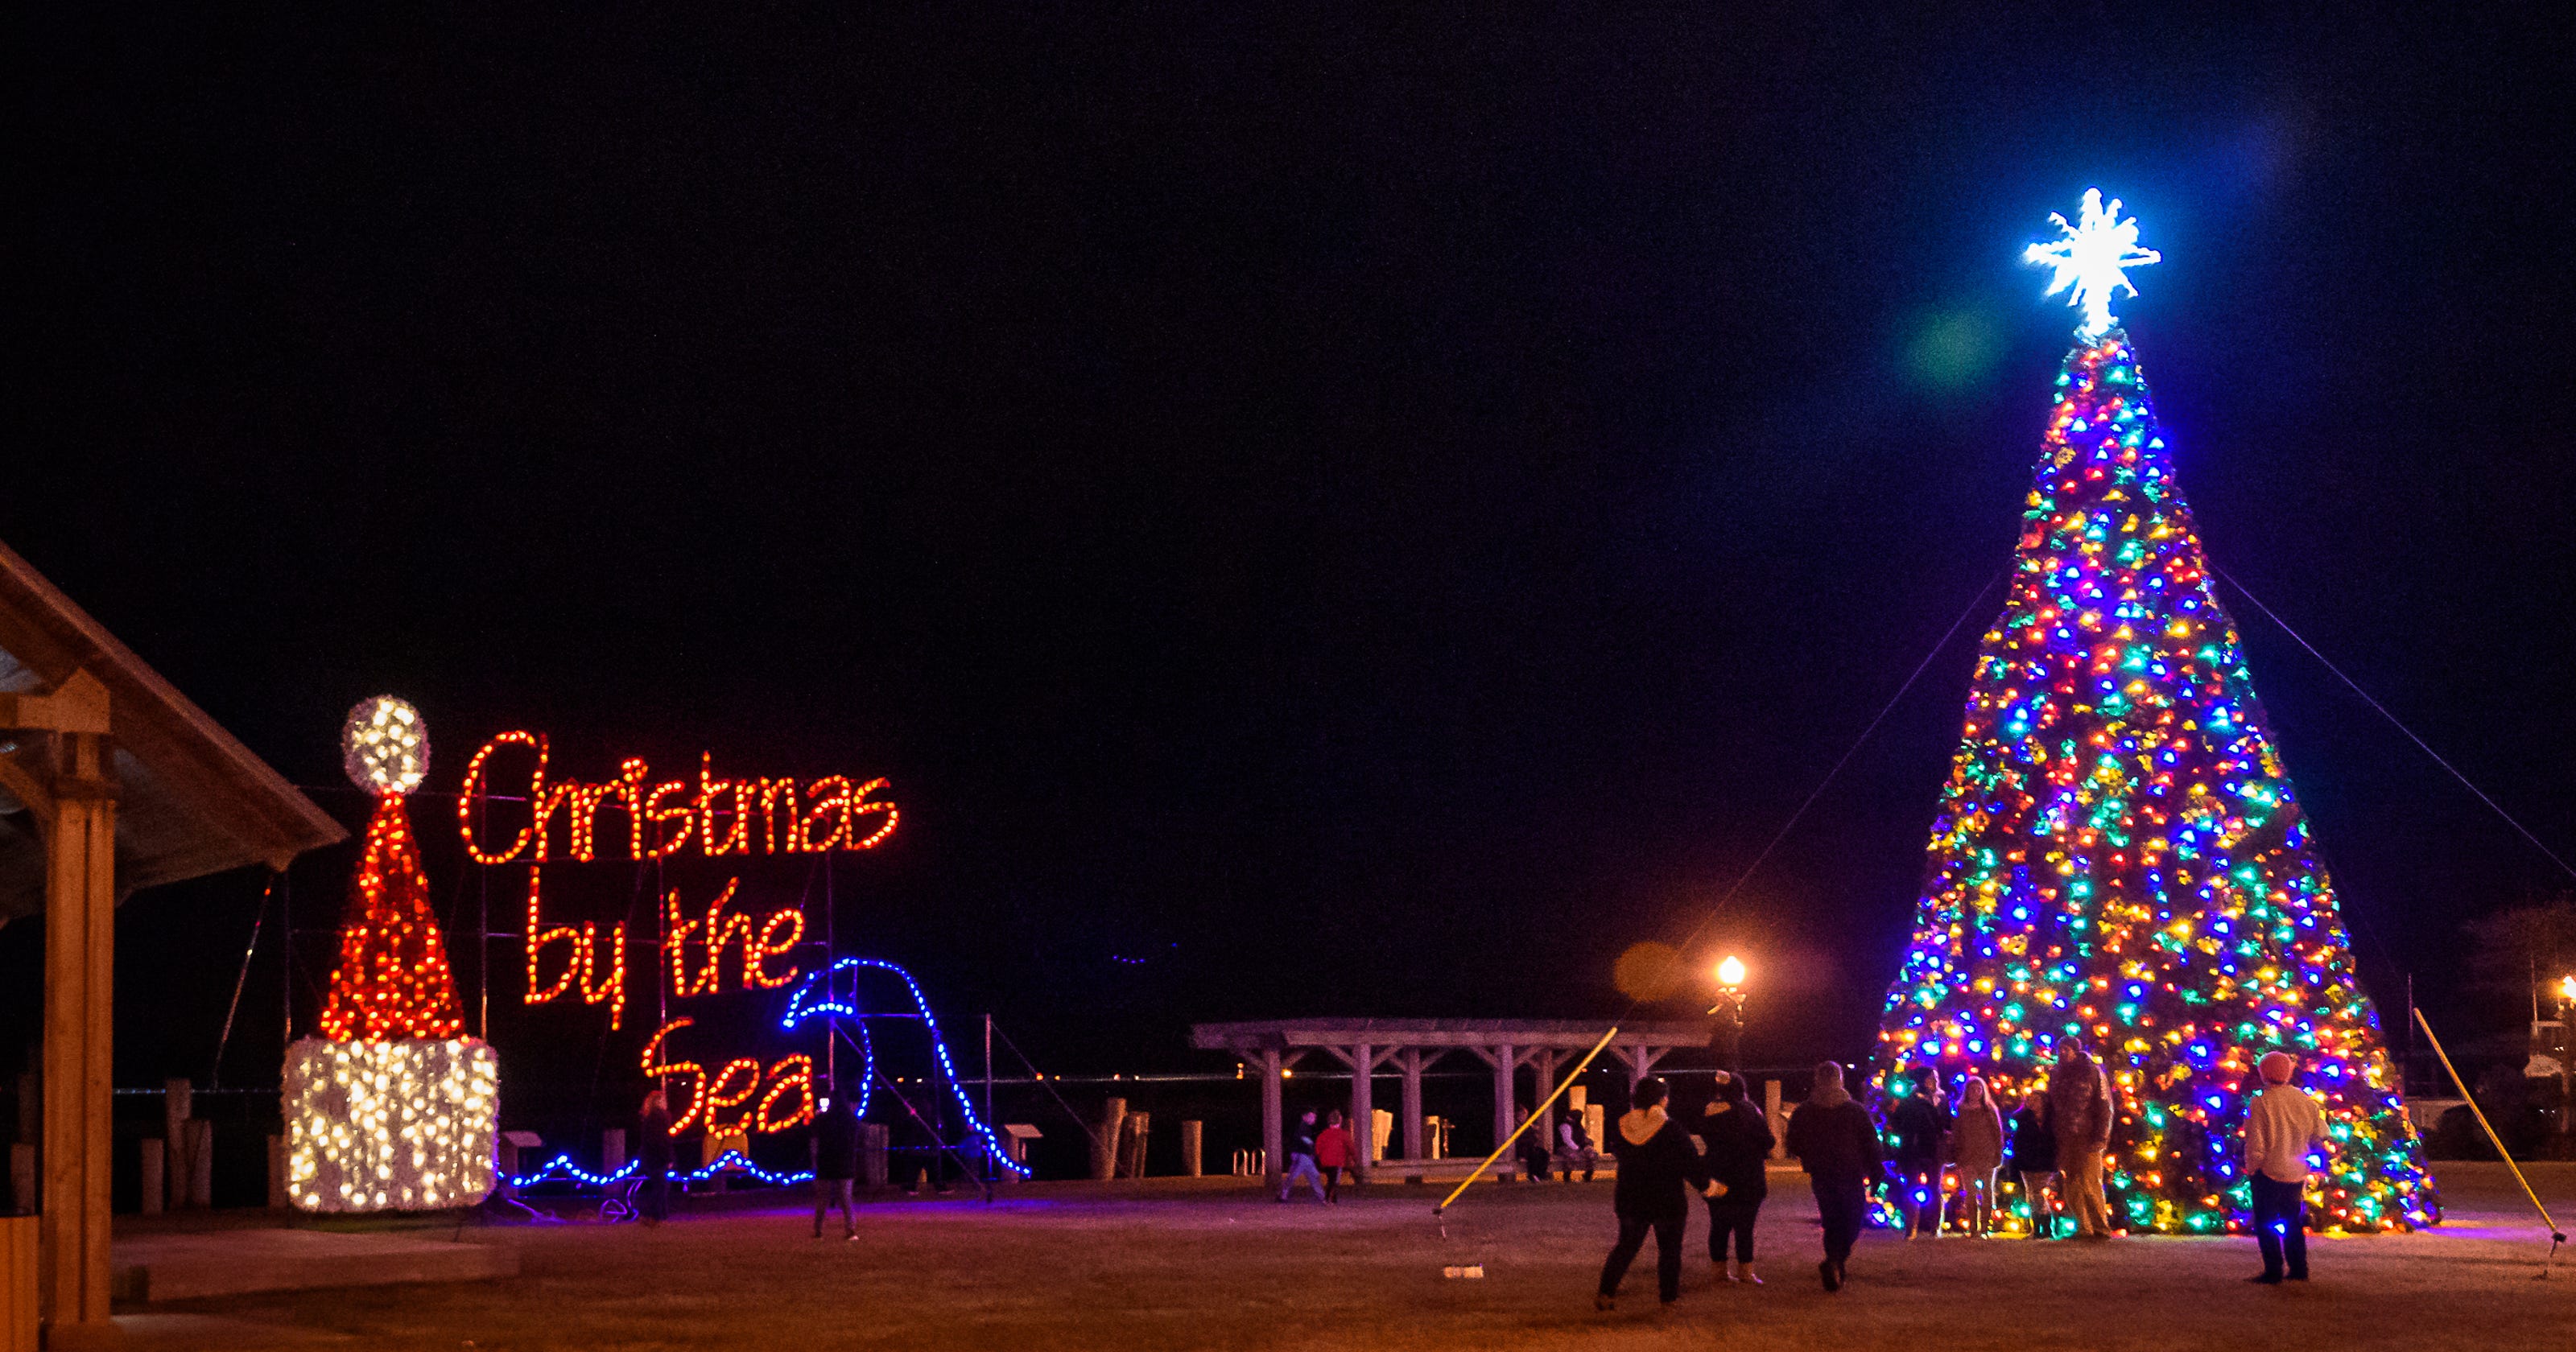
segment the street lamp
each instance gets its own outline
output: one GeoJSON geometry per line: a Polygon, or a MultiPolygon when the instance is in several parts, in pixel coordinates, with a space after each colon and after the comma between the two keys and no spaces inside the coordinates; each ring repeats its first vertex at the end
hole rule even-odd
{"type": "MultiPolygon", "coordinates": [[[[2570,1024],[2576,1024],[2576,973],[2562,977],[2555,990],[2560,1002],[2555,1033],[2548,1041],[2548,1050],[2558,1067],[2559,1101],[2557,1110],[2558,1130],[2561,1135],[2576,1135],[2576,1041],[2569,1037],[2570,1024]]],[[[2535,1018],[2534,1033],[2535,1053],[2539,1050],[2541,1033],[2546,1026],[2535,1018]]]]}
{"type": "Polygon", "coordinates": [[[1716,1003],[1707,1012],[1716,1019],[1716,1032],[1722,1064],[1731,1073],[1741,1076],[1738,1050],[1742,1028],[1743,1010],[1748,969],[1741,959],[1729,954],[1718,963],[1715,970],[1718,992],[1716,1003]]]}

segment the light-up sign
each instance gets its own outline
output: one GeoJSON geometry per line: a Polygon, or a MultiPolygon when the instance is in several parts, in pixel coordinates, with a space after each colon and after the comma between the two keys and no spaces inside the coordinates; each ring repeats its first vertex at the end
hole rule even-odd
{"type": "Polygon", "coordinates": [[[882,777],[861,782],[835,775],[803,783],[794,778],[715,778],[711,753],[703,754],[696,779],[652,782],[648,762],[636,757],[622,761],[619,779],[596,783],[547,781],[548,743],[542,734],[514,731],[498,735],[479,749],[469,763],[458,805],[460,828],[467,854],[479,864],[503,864],[525,857],[540,864],[556,857],[556,823],[561,822],[562,859],[588,863],[598,857],[598,812],[615,808],[626,820],[627,859],[663,859],[695,846],[707,857],[754,854],[779,854],[871,849],[893,834],[900,816],[895,803],[870,798],[889,785],[882,777]],[[478,830],[477,816],[488,815],[487,802],[512,800],[526,804],[531,818],[498,849],[487,849],[489,824],[478,830]],[[533,752],[525,781],[501,778],[491,770],[494,754],[513,745],[533,752]]]}
{"type": "MultiPolygon", "coordinates": [[[[537,1006],[576,996],[586,1005],[606,1005],[611,1029],[621,1028],[629,995],[627,922],[549,918],[546,905],[548,871],[594,862],[671,860],[684,854],[716,861],[872,849],[890,837],[900,818],[883,778],[718,778],[710,754],[702,754],[695,779],[655,781],[645,759],[625,759],[617,778],[598,782],[548,779],[549,745],[543,734],[515,730],[494,736],[470,758],[458,802],[459,838],[477,864],[526,867],[523,1003],[537,1006]]],[[[658,900],[658,965],[647,966],[637,986],[649,1001],[657,986],[666,1000],[786,989],[804,974],[795,956],[809,928],[801,904],[759,911],[744,904],[740,875],[707,892],[666,885],[658,900]]],[[[640,1065],[647,1076],[683,1081],[688,1096],[671,1129],[776,1132],[808,1122],[817,1107],[813,1057],[797,1053],[772,1062],[741,1056],[710,1065],[678,1057],[666,1044],[696,1018],[669,1016],[645,1047],[640,1065]]]]}

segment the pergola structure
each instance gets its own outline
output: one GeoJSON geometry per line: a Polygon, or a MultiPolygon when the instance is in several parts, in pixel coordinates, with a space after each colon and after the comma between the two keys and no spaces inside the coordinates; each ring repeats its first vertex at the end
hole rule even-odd
{"type": "Polygon", "coordinates": [[[0,922],[41,915],[45,922],[37,1307],[48,1349],[114,1345],[119,1339],[109,1311],[113,949],[115,906],[137,890],[258,863],[278,870],[307,850],[345,838],[343,828],[217,725],[6,546],[0,546],[0,922]]]}
{"type": "MultiPolygon", "coordinates": [[[[1570,1067],[1611,1029],[1606,1022],[1509,1020],[1389,1020],[1324,1018],[1192,1025],[1193,1047],[1229,1051],[1256,1070],[1261,1080],[1266,1179],[1275,1188],[1280,1180],[1284,1131],[1282,1083],[1285,1073],[1308,1054],[1321,1051],[1353,1072],[1349,1114],[1355,1136],[1366,1142],[1373,1109],[1372,1077],[1391,1065],[1402,1078],[1403,1161],[1385,1161],[1387,1167],[1426,1159],[1421,1085],[1424,1069],[1451,1053],[1468,1052],[1493,1070],[1494,1139],[1501,1142],[1516,1126],[1515,1072],[1523,1065],[1533,1066],[1544,1097],[1556,1084],[1559,1065],[1570,1067]]],[[[1622,1024],[1606,1050],[1627,1068],[1631,1083],[1648,1075],[1659,1060],[1675,1048],[1709,1046],[1716,1026],[1703,1020],[1622,1024]]],[[[1553,1108],[1532,1128],[1553,1142],[1553,1108]]],[[[1364,1182],[1371,1166],[1364,1148],[1358,1173],[1364,1182]]]]}

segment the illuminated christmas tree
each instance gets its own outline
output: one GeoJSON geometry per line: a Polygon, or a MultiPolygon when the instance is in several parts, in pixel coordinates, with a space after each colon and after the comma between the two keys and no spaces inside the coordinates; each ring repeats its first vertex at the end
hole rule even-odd
{"type": "Polygon", "coordinates": [[[289,1050],[285,1072],[285,1114],[289,1128],[288,1193],[298,1207],[320,1211],[430,1209],[478,1202],[491,1190],[497,1110],[497,1059],[488,1044],[461,1035],[463,1019],[403,798],[425,778],[429,747],[417,711],[401,700],[380,696],[357,705],[343,730],[345,762],[352,779],[378,797],[341,934],[341,954],[320,1019],[323,1037],[299,1040],[289,1050]]]}
{"type": "Polygon", "coordinates": [[[335,1040],[443,1039],[455,1036],[463,1027],[461,1010],[402,794],[384,793],[368,827],[364,851],[341,933],[341,954],[319,1022],[326,1037],[335,1040]]]}
{"type": "Polygon", "coordinates": [[[2242,1228],[2250,1211],[2237,1135],[2260,1055],[2277,1047],[2301,1058],[2301,1082],[2325,1107],[2335,1148],[2311,1197],[2313,1221],[2352,1232],[2435,1223],[2440,1208],[2369,1001],[2360,987],[2333,890],[2255,694],[2235,627],[2220,604],[2130,342],[2108,311],[2128,268],[2158,260],[2136,246],[2138,228],[2089,192],[2079,222],[2031,252],[2086,314],[2058,382],[2005,610],[1981,641],[1960,744],[1934,823],[1912,945],[1883,1015],[1877,1085],[1919,1064],[1986,1076],[2004,1103],[2043,1083],[2056,1050],[2079,1038],[2108,1074],[2118,1115],[2104,1174],[2114,1223],[2133,1231],[2193,1233],[2242,1228]]]}

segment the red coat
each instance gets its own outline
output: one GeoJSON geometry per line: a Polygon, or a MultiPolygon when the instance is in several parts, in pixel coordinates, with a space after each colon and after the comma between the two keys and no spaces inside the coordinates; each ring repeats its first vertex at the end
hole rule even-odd
{"type": "Polygon", "coordinates": [[[1319,1166],[1329,1168],[1344,1167],[1352,1164],[1355,1143],[1350,1133],[1343,1126],[1333,1125],[1325,1128],[1316,1138],[1316,1161],[1319,1166]]]}

